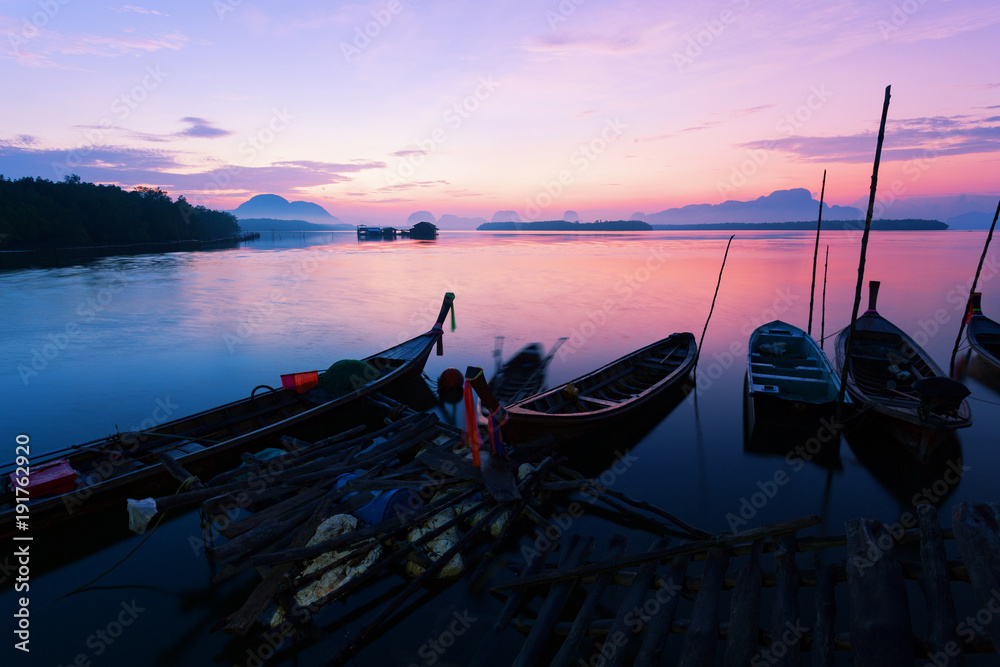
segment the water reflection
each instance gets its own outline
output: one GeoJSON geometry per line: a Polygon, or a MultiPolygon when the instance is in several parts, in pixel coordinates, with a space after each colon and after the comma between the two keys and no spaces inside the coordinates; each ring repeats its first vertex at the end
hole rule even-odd
{"type": "Polygon", "coordinates": [[[906,444],[896,439],[878,423],[869,421],[864,428],[853,429],[844,436],[857,459],[880,485],[893,496],[902,507],[911,508],[926,502],[939,508],[958,488],[964,473],[962,449],[958,436],[952,433],[939,444],[924,464],[914,458],[906,444]]]}

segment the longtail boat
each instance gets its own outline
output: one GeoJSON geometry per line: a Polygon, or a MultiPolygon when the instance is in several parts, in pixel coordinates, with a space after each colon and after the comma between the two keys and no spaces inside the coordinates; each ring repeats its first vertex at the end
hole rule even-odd
{"type": "Polygon", "coordinates": [[[528,344],[507,361],[500,363],[502,337],[497,337],[498,345],[494,352],[498,367],[493,377],[489,382],[490,389],[501,404],[508,404],[538,393],[544,389],[547,368],[554,354],[567,338],[560,338],[546,355],[541,343],[536,342],[528,344]]]}
{"type": "Polygon", "coordinates": [[[883,418],[882,422],[895,437],[907,444],[918,459],[923,460],[940,440],[958,429],[970,426],[972,422],[971,411],[965,398],[970,392],[964,385],[948,377],[926,352],[911,337],[876,312],[879,281],[870,281],[869,309],[856,321],[854,339],[848,348],[851,327],[847,327],[838,334],[835,345],[837,369],[842,370],[847,365],[846,390],[861,410],[868,409],[883,418]]]}
{"type": "Polygon", "coordinates": [[[809,427],[817,424],[820,416],[833,413],[840,387],[840,381],[829,360],[815,339],[799,328],[778,319],[758,327],[750,336],[748,349],[747,392],[750,423],[766,423],[797,427],[809,427]]]}
{"type": "MultiPolygon", "coordinates": [[[[638,415],[656,407],[664,394],[680,385],[693,368],[697,358],[697,344],[693,334],[685,332],[675,334],[633,352],[564,385],[506,405],[506,421],[502,427],[504,440],[514,443],[525,442],[551,434],[557,442],[605,428],[619,426],[638,415]]],[[[481,395],[492,413],[497,402],[481,395]]]]}
{"type": "Polygon", "coordinates": [[[972,300],[970,304],[970,315],[967,325],[967,339],[970,345],[987,364],[996,372],[1000,374],[1000,324],[984,315],[982,311],[981,302],[982,294],[977,292],[972,295],[972,300]]]}
{"type": "Polygon", "coordinates": [[[151,488],[173,480],[157,456],[166,452],[195,476],[278,441],[281,435],[299,437],[317,424],[342,414],[375,392],[391,392],[393,388],[418,377],[435,345],[440,355],[444,320],[451,309],[454,295],[447,293],[436,321],[430,331],[354,363],[350,374],[334,378],[346,389],[332,393],[322,387],[332,371],[305,373],[320,383],[318,388],[300,384],[298,377],[286,387],[257,394],[258,386],[250,397],[157,426],[149,431],[121,433],[39,455],[32,455],[30,472],[15,461],[0,467],[0,535],[6,536],[14,532],[18,503],[26,501],[32,531],[59,523],[67,519],[120,504],[123,513],[127,496],[148,495],[151,488]]]}

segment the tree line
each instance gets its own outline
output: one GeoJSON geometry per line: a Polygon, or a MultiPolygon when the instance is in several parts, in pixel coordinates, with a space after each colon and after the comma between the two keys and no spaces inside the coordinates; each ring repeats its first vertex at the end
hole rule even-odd
{"type": "Polygon", "coordinates": [[[76,174],[67,176],[59,183],[40,178],[26,177],[14,180],[0,176],[0,246],[7,248],[65,247],[95,245],[113,245],[190,240],[208,240],[233,237],[241,231],[237,219],[232,213],[190,205],[182,195],[175,202],[161,189],[140,186],[129,192],[115,185],[100,185],[81,181],[76,174]]]}

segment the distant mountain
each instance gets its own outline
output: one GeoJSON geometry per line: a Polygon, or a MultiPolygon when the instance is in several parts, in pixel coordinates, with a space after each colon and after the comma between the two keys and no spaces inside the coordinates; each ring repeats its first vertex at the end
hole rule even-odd
{"type": "Polygon", "coordinates": [[[951,229],[964,230],[981,230],[989,229],[993,220],[993,214],[985,212],[970,212],[952,217],[946,221],[951,229]]]}
{"type": "Polygon", "coordinates": [[[644,231],[652,229],[650,225],[641,221],[598,221],[587,223],[583,223],[575,221],[558,220],[557,221],[515,222],[490,222],[480,225],[477,229],[481,231],[618,231],[644,231]]]}
{"type": "Polygon", "coordinates": [[[487,222],[485,218],[481,217],[462,217],[451,214],[444,214],[438,219],[437,224],[440,229],[463,230],[469,230],[476,229],[478,226],[487,222]]]}
{"type": "Polygon", "coordinates": [[[418,211],[411,214],[407,219],[407,224],[411,226],[423,221],[433,223],[437,222],[434,215],[427,211],[418,211]]]}
{"type": "Polygon", "coordinates": [[[241,229],[245,231],[265,232],[270,231],[321,231],[354,230],[356,226],[344,223],[329,223],[325,224],[308,222],[303,220],[289,220],[270,218],[240,218],[239,222],[241,229]]]}
{"type": "MultiPolygon", "coordinates": [[[[997,206],[997,200],[995,196],[961,194],[962,195],[932,196],[895,197],[889,192],[884,200],[878,198],[875,213],[879,218],[918,218],[943,220],[947,221],[971,212],[988,213],[991,221],[997,206]]],[[[868,196],[866,195],[853,204],[867,207],[868,196]]]]}
{"type": "MultiPolygon", "coordinates": [[[[720,204],[696,204],[645,215],[644,221],[654,225],[695,224],[707,223],[748,222],[785,222],[807,220],[817,215],[819,210],[819,202],[813,198],[809,191],[803,188],[780,190],[750,201],[729,200],[720,204]]],[[[831,206],[824,204],[823,218],[846,220],[862,218],[862,210],[853,207],[831,206]]]]}
{"type": "Polygon", "coordinates": [[[490,222],[522,222],[519,216],[514,210],[507,210],[505,211],[497,211],[492,217],[490,222]]]}
{"type": "Polygon", "coordinates": [[[341,220],[332,215],[321,206],[312,202],[300,201],[290,202],[281,196],[272,194],[262,194],[253,197],[240,205],[231,212],[240,219],[247,218],[268,218],[286,220],[300,220],[323,224],[343,224],[341,220]]]}
{"type": "MultiPolygon", "coordinates": [[[[755,231],[776,230],[805,230],[812,231],[816,229],[817,221],[808,221],[741,223],[730,222],[726,223],[713,223],[658,225],[652,227],[657,230],[675,230],[679,231],[702,230],[710,231],[721,230],[751,230],[755,231]]],[[[871,231],[940,231],[950,228],[946,223],[934,220],[906,219],[900,220],[872,220],[871,231]]],[[[823,231],[857,231],[864,228],[864,220],[829,220],[823,219],[823,231]]]]}

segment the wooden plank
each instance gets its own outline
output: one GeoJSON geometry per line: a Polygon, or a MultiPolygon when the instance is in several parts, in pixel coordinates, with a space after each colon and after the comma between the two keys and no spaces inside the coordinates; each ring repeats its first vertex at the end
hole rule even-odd
{"type": "Polygon", "coordinates": [[[920,549],[923,572],[919,582],[924,595],[929,622],[927,642],[930,655],[937,656],[947,656],[950,667],[962,667],[966,663],[961,651],[961,642],[957,634],[957,620],[954,602],[951,593],[949,570],[940,523],[939,524],[936,508],[927,504],[918,506],[917,512],[922,538],[920,549]]]}
{"type": "MultiPolygon", "coordinates": [[[[503,606],[494,627],[494,631],[504,629],[510,622],[524,598],[528,590],[527,588],[514,589],[503,606]]],[[[547,557],[555,548],[559,544],[558,540],[545,539],[542,551],[535,552],[532,558],[526,562],[525,567],[521,574],[521,578],[529,577],[541,570],[547,557]]]]}
{"type": "Polygon", "coordinates": [[[758,636],[761,594],[763,576],[760,564],[760,558],[764,543],[762,538],[753,542],[749,560],[739,573],[731,599],[730,610],[730,623],[726,646],[725,663],[726,667],[743,667],[750,664],[751,660],[758,652],[758,636]]]}
{"type": "MultiPolygon", "coordinates": [[[[644,621],[643,604],[649,592],[649,588],[659,562],[654,560],[646,562],[640,567],[636,577],[626,595],[611,630],[600,651],[605,667],[621,667],[625,662],[626,656],[635,634],[639,632],[644,621]]],[[[650,550],[655,551],[668,547],[669,539],[662,536],[651,545],[650,550]]]]}
{"type": "Polygon", "coordinates": [[[913,641],[908,603],[902,573],[894,553],[895,543],[886,527],[879,521],[867,519],[851,519],[845,525],[848,539],[847,558],[847,574],[850,602],[850,634],[852,651],[857,667],[913,667],[913,641]]]}
{"type": "MultiPolygon", "coordinates": [[[[582,657],[582,650],[587,632],[596,614],[603,594],[613,577],[613,572],[601,572],[590,586],[587,596],[576,617],[569,634],[551,663],[551,667],[561,667],[577,664],[582,657]]],[[[624,554],[629,540],[620,534],[616,534],[611,537],[605,553],[605,558],[615,558],[624,554]]]]}
{"type": "Polygon", "coordinates": [[[813,556],[816,572],[816,583],[815,602],[817,618],[814,626],[811,651],[812,655],[813,667],[834,667],[836,663],[835,651],[836,645],[835,623],[837,611],[835,596],[836,573],[833,566],[823,562],[821,552],[814,552],[813,556]]]}
{"type": "Polygon", "coordinates": [[[719,599],[729,559],[729,553],[726,547],[712,548],[706,563],[702,583],[685,637],[679,667],[699,667],[712,664],[718,643],[719,629],[719,599]]]}
{"type": "Polygon", "coordinates": [[[988,633],[996,649],[1000,653],[1000,608],[1000,503],[974,503],[962,502],[953,509],[953,528],[957,544],[965,562],[982,611],[976,615],[976,623],[988,633]]]}
{"type": "MultiPolygon", "coordinates": [[[[532,629],[513,664],[516,667],[531,667],[537,663],[552,635],[552,630],[557,622],[565,604],[577,583],[576,580],[559,581],[552,586],[533,624],[532,629]]],[[[560,561],[560,569],[570,569],[586,562],[595,542],[594,537],[582,537],[578,535],[571,535],[566,551],[560,561]]]]}
{"type": "Polygon", "coordinates": [[[541,585],[557,581],[571,579],[608,570],[612,571],[641,564],[651,560],[663,562],[685,554],[699,554],[720,546],[728,546],[752,541],[758,538],[790,531],[796,531],[819,524],[822,520],[817,516],[809,516],[732,534],[720,534],[712,538],[687,543],[657,551],[598,562],[559,572],[538,574],[522,578],[517,581],[492,587],[492,591],[541,585]]]}
{"type": "Polygon", "coordinates": [[[798,600],[799,584],[799,573],[796,562],[796,541],[793,533],[785,533],[774,537],[775,546],[774,557],[776,568],[777,587],[772,624],[772,643],[765,655],[769,663],[785,667],[798,667],[801,663],[801,642],[804,632],[801,622],[801,613],[798,600]]]}
{"type": "Polygon", "coordinates": [[[659,589],[655,599],[659,605],[652,617],[648,622],[638,654],[634,663],[635,667],[653,667],[659,664],[661,654],[672,628],[674,615],[681,597],[686,569],[690,561],[690,555],[683,555],[674,559],[667,579],[664,583],[664,587],[659,589]]]}

